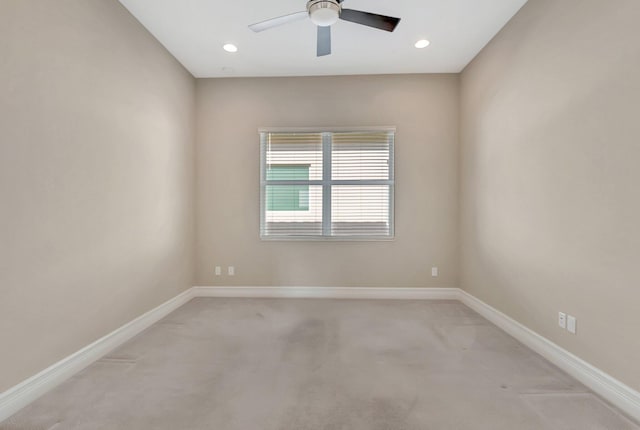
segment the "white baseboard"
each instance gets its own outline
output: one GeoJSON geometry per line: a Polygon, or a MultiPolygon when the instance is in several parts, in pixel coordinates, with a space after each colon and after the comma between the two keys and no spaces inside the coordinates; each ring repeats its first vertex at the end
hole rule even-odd
{"type": "Polygon", "coordinates": [[[0,422],[12,415],[17,411],[136,335],[195,297],[258,298],[380,299],[425,300],[459,300],[515,338],[565,371],[636,420],[640,421],[640,393],[634,390],[519,323],[506,315],[469,294],[457,288],[376,288],[354,287],[193,287],[161,305],[12,388],[0,394],[0,422]]]}
{"type": "Polygon", "coordinates": [[[47,392],[132,338],[193,298],[193,290],[189,289],[175,297],[76,352],[17,385],[4,392],[0,393],[0,423],[12,415],[47,392]]]}
{"type": "Polygon", "coordinates": [[[634,419],[640,422],[640,393],[578,357],[574,355],[542,336],[533,331],[501,312],[464,291],[459,290],[459,300],[488,320],[575,378],[586,386],[634,419]]]}
{"type": "Polygon", "coordinates": [[[456,288],[431,288],[355,287],[224,287],[220,286],[212,287],[193,287],[194,297],[256,298],[308,298],[331,299],[387,299],[410,300],[458,300],[460,291],[456,288]]]}

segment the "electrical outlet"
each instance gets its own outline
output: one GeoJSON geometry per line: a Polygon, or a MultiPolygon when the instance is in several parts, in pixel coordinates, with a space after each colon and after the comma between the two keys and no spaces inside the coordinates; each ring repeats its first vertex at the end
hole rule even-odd
{"type": "Polygon", "coordinates": [[[567,318],[567,329],[570,333],[575,334],[577,333],[577,319],[573,316],[569,315],[567,318]]]}
{"type": "Polygon", "coordinates": [[[228,266],[228,275],[230,276],[234,276],[235,274],[235,270],[234,266],[228,266]]]}
{"type": "Polygon", "coordinates": [[[432,277],[438,277],[438,267],[432,267],[431,271],[432,277]]]}
{"type": "Polygon", "coordinates": [[[558,324],[561,328],[566,329],[567,323],[567,321],[566,314],[562,312],[559,312],[558,317],[558,324]]]}
{"type": "Polygon", "coordinates": [[[216,266],[215,269],[215,274],[216,276],[220,276],[221,274],[221,268],[220,266],[216,266]]]}

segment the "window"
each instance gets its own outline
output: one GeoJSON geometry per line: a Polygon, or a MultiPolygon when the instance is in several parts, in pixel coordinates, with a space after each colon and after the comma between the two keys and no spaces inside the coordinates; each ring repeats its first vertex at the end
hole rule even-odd
{"type": "Polygon", "coordinates": [[[393,155],[395,128],[378,128],[378,129],[318,131],[261,130],[261,214],[260,231],[262,239],[389,239],[393,237],[393,206],[394,184],[393,155]]]}

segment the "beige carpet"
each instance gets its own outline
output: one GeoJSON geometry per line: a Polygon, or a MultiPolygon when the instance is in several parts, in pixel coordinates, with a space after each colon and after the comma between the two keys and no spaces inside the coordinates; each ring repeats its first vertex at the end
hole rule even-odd
{"type": "Polygon", "coordinates": [[[531,429],[622,430],[639,428],[570,377],[458,302],[331,300],[195,299],[110,355],[101,360],[0,425],[1,430],[126,429],[189,429],[246,430],[261,429],[314,430],[531,429]]]}

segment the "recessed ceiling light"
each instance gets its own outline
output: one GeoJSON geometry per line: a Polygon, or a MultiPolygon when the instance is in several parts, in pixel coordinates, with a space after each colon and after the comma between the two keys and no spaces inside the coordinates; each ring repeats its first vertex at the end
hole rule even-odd
{"type": "Polygon", "coordinates": [[[223,49],[228,52],[233,53],[237,52],[238,50],[237,46],[233,44],[228,43],[223,46],[223,49]]]}
{"type": "Polygon", "coordinates": [[[425,48],[430,45],[430,42],[428,40],[424,39],[420,40],[419,40],[415,43],[415,47],[419,49],[425,48]]]}

